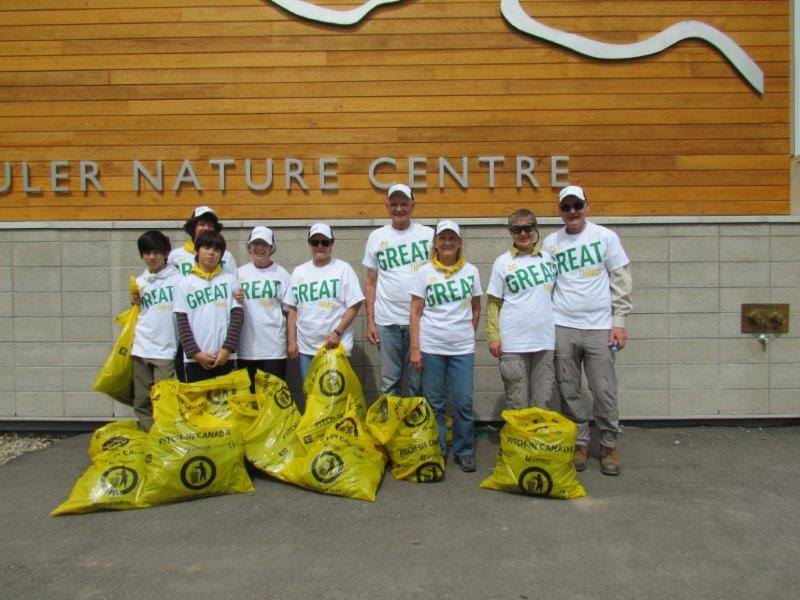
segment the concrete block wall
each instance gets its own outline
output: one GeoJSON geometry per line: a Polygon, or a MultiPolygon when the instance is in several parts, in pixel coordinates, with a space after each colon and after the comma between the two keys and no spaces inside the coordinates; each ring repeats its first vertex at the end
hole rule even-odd
{"type": "MultiPolygon", "coordinates": [[[[617,358],[621,415],[630,418],[708,418],[800,415],[800,261],[800,218],[757,217],[750,219],[597,219],[618,232],[633,263],[635,310],[629,321],[630,345],[617,358]],[[753,335],[740,334],[740,304],[747,302],[791,303],[790,333],[771,339],[765,350],[753,335]]],[[[0,229],[0,346],[0,420],[63,420],[104,419],[130,415],[129,409],[91,391],[92,383],[118,332],[112,316],[128,307],[128,278],[143,269],[134,241],[148,227],[163,229],[177,247],[185,238],[177,222],[163,223],[21,224],[0,229]]],[[[485,289],[493,259],[508,248],[508,235],[499,220],[464,220],[466,257],[478,266],[485,289]]],[[[476,358],[476,416],[483,420],[496,418],[503,407],[503,391],[496,360],[488,353],[482,316],[476,358]]],[[[362,254],[368,232],[379,222],[347,221],[333,223],[336,240],[334,255],[353,264],[363,281],[362,254]]],[[[275,227],[278,250],[274,260],[289,270],[309,258],[304,223],[286,223],[275,227]]],[[[369,399],[375,397],[379,386],[378,351],[363,340],[363,311],[356,323],[357,343],[351,360],[369,399]]],[[[253,222],[229,222],[223,232],[239,265],[248,261],[244,244],[253,222]]],[[[296,392],[300,389],[296,366],[290,361],[289,383],[296,392]]],[[[542,238],[557,228],[557,220],[544,219],[542,238]]]]}

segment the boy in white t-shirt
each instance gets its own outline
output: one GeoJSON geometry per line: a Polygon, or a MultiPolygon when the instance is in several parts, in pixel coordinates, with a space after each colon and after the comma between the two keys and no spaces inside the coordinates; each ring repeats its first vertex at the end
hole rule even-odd
{"type": "Polygon", "coordinates": [[[136,324],[131,354],[133,358],[133,383],[134,387],[133,408],[142,430],[149,431],[153,423],[150,390],[153,384],[164,379],[172,378],[175,374],[175,359],[178,343],[176,326],[172,310],[174,293],[181,279],[176,269],[167,263],[167,257],[170,251],[170,241],[162,232],[150,230],[141,235],[137,242],[139,253],[146,266],[145,270],[136,280],[141,311],[136,324]]]}
{"type": "Polygon", "coordinates": [[[283,299],[289,283],[289,274],[284,268],[273,262],[271,258],[275,251],[274,236],[272,230],[264,226],[257,226],[252,231],[248,241],[247,248],[253,260],[238,268],[238,276],[244,297],[244,319],[238,351],[240,367],[247,368],[251,382],[251,391],[254,391],[255,371],[260,370],[286,380],[287,348],[286,319],[283,299]]]}
{"type": "MultiPolygon", "coordinates": [[[[302,381],[306,378],[312,359],[320,347],[334,348],[342,344],[347,354],[351,354],[354,341],[353,322],[364,299],[355,271],[348,263],[332,257],[334,238],[331,228],[326,223],[316,223],[308,230],[308,243],[312,256],[311,260],[295,268],[291,275],[284,302],[288,309],[287,319],[288,329],[288,355],[292,358],[298,358],[302,381]]],[[[303,401],[298,401],[299,409],[304,412],[303,401]]]]}
{"type": "Polygon", "coordinates": [[[500,371],[506,394],[507,407],[511,409],[523,409],[535,406],[546,409],[553,392],[555,381],[554,358],[555,336],[551,297],[555,276],[549,253],[539,247],[539,233],[535,215],[527,209],[519,209],[509,216],[508,227],[513,243],[511,249],[500,256],[494,262],[487,291],[487,338],[491,354],[500,360],[500,371]]]}
{"type": "Polygon", "coordinates": [[[380,346],[381,392],[403,397],[402,380],[405,371],[408,387],[408,396],[418,396],[422,392],[419,372],[409,365],[410,341],[409,326],[410,300],[408,289],[421,265],[428,263],[434,229],[412,222],[411,218],[415,205],[411,189],[403,183],[395,183],[388,188],[386,206],[392,222],[369,234],[362,263],[368,269],[364,285],[366,316],[366,340],[371,344],[380,346]]]}
{"type": "Polygon", "coordinates": [[[226,250],[226,243],[221,234],[206,230],[196,239],[196,263],[186,277],[179,284],[174,303],[178,332],[183,349],[187,383],[196,382],[226,374],[236,369],[236,355],[243,319],[242,305],[234,297],[234,292],[240,288],[236,277],[222,270],[220,260],[226,250]]]}
{"type": "MultiPolygon", "coordinates": [[[[168,262],[176,267],[182,276],[187,276],[195,264],[195,244],[199,235],[205,231],[220,233],[223,227],[216,212],[210,206],[199,206],[194,209],[191,216],[184,224],[183,229],[189,237],[182,246],[171,251],[168,258],[168,262]]],[[[233,275],[237,275],[237,264],[231,253],[226,250],[223,255],[220,263],[223,270],[233,275]]]]}
{"type": "Polygon", "coordinates": [[[588,201],[583,189],[578,186],[567,186],[559,194],[559,211],[565,226],[546,238],[543,246],[551,253],[557,274],[553,298],[553,309],[556,326],[556,345],[555,358],[558,384],[562,395],[565,415],[576,423],[578,430],[574,461],[577,470],[582,471],[587,465],[590,436],[589,425],[590,416],[581,398],[581,366],[583,366],[593,398],[594,421],[600,432],[600,467],[603,474],[617,476],[620,472],[620,460],[617,448],[617,438],[620,432],[617,399],[617,382],[614,370],[614,353],[625,347],[627,340],[626,317],[632,309],[631,292],[633,287],[628,258],[616,233],[606,228],[586,220],[588,201]]]}

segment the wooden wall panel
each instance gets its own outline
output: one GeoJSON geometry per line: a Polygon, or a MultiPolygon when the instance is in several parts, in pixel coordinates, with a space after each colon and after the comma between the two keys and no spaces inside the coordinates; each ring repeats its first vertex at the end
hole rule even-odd
{"type": "MultiPolygon", "coordinates": [[[[373,158],[395,157],[398,172],[380,168],[381,181],[407,180],[408,157],[427,156],[427,189],[416,192],[421,216],[501,216],[523,204],[546,216],[554,214],[556,189],[550,187],[550,156],[569,155],[570,182],[586,186],[596,215],[677,215],[784,214],[789,212],[790,108],[790,4],[788,0],[710,1],[539,1],[522,3],[529,14],[548,25],[615,44],[637,42],[680,20],[701,20],[729,34],[764,69],[765,94],[754,92],[719,53],[700,41],[687,41],[653,57],[615,63],[589,59],[514,31],[501,16],[499,0],[425,0],[382,7],[354,28],[329,26],[298,19],[265,0],[0,0],[0,220],[181,219],[197,203],[210,203],[226,218],[383,217],[382,192],[371,186],[367,172],[373,158]],[[152,170],[162,160],[165,191],[132,191],[131,164],[136,159],[152,170]],[[468,156],[469,190],[461,189],[451,176],[440,187],[437,159],[442,155],[457,169],[468,156]],[[104,192],[77,190],[80,160],[97,162],[104,192]],[[272,188],[263,193],[247,189],[243,161],[253,159],[255,181],[264,180],[266,158],[274,160],[272,188]],[[309,190],[285,189],[285,158],[301,158],[309,190]],[[318,158],[338,157],[337,192],[319,189],[318,158]],[[516,185],[515,156],[535,157],[538,188],[516,185]],[[69,160],[68,194],[50,190],[50,161],[69,160]],[[170,190],[184,160],[190,160],[204,191],[183,184],[179,194],[170,190]],[[223,194],[209,158],[235,158],[223,194]],[[479,156],[503,156],[493,190],[479,156]],[[36,194],[23,190],[22,162],[29,168],[29,185],[43,189],[36,194]],[[6,163],[11,162],[11,181],[6,179],[6,163]]],[[[325,2],[340,9],[360,4],[351,0],[325,2]]]]}

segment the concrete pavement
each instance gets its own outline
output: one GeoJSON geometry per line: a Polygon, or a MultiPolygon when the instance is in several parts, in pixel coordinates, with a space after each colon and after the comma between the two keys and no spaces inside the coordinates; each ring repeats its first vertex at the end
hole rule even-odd
{"type": "Polygon", "coordinates": [[[147,509],[52,518],[47,513],[66,498],[75,481],[87,466],[88,435],[79,435],[0,467],[0,598],[13,599],[330,598],[696,598],[795,598],[800,588],[800,449],[800,426],[761,429],[732,427],[658,428],[627,427],[620,444],[624,474],[615,478],[603,476],[595,459],[580,478],[589,496],[575,501],[548,500],[477,489],[495,461],[496,437],[478,439],[478,473],[465,475],[450,464],[445,482],[426,485],[395,481],[387,470],[376,504],[322,495],[263,478],[255,478],[255,493],[206,499],[147,509]]]}

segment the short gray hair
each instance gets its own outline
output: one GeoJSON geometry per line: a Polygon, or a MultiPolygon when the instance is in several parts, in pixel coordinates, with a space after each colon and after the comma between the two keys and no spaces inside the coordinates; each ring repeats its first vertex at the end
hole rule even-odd
{"type": "Polygon", "coordinates": [[[528,209],[521,208],[514,211],[508,218],[508,225],[509,227],[516,221],[523,218],[528,218],[532,219],[534,225],[538,227],[537,219],[534,213],[528,209]]]}

